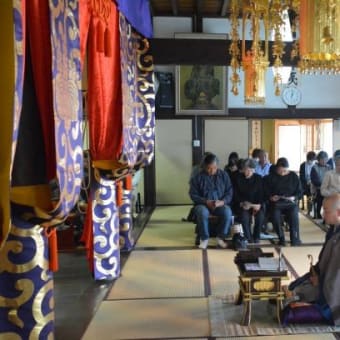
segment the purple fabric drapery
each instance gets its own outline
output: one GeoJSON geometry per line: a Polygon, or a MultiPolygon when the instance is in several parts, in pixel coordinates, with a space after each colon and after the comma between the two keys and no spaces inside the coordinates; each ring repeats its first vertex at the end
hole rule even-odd
{"type": "Polygon", "coordinates": [[[147,38],[151,38],[153,36],[153,32],[151,16],[150,9],[149,0],[116,0],[118,5],[118,9],[126,18],[134,29],[147,38]]]}

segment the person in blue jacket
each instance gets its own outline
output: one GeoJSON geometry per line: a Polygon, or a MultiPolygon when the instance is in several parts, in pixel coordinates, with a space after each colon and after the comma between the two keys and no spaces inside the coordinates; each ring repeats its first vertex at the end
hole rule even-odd
{"type": "Polygon", "coordinates": [[[209,241],[209,215],[219,216],[219,222],[217,228],[217,236],[216,240],[219,247],[226,249],[227,245],[224,240],[229,232],[232,218],[232,213],[229,205],[232,199],[233,193],[232,185],[228,174],[223,170],[218,168],[218,159],[213,153],[206,155],[202,162],[202,168],[195,176],[191,178],[190,183],[189,195],[194,203],[194,212],[197,219],[197,224],[200,241],[199,248],[206,249],[209,241]]]}

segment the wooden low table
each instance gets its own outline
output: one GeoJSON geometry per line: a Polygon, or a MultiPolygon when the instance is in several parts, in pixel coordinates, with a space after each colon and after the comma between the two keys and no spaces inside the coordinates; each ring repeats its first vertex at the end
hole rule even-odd
{"type": "MultiPolygon", "coordinates": [[[[253,258],[252,260],[246,259],[247,262],[237,261],[235,257],[235,263],[236,263],[240,274],[239,277],[239,292],[238,297],[235,303],[238,304],[244,303],[244,309],[241,324],[248,326],[251,320],[251,304],[253,300],[276,300],[276,313],[279,324],[281,324],[280,314],[282,309],[282,302],[284,298],[284,292],[282,288],[281,282],[283,279],[287,279],[287,270],[279,271],[266,271],[262,270],[256,271],[249,271],[245,270],[244,263],[249,263],[249,261],[255,261],[253,258]]],[[[270,253],[261,253],[260,257],[266,254],[269,258],[270,253]]]]}

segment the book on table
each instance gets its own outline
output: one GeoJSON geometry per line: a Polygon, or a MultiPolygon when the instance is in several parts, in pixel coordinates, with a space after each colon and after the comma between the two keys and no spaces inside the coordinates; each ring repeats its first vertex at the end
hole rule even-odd
{"type": "Polygon", "coordinates": [[[269,257],[259,257],[257,263],[245,263],[245,270],[248,271],[283,271],[287,270],[287,268],[284,259],[281,258],[281,261],[279,258],[269,257]]]}

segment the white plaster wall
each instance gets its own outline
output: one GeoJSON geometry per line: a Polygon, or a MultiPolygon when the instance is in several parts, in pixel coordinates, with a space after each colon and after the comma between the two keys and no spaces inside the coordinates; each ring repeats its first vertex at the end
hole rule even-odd
{"type": "Polygon", "coordinates": [[[248,132],[248,120],[205,119],[205,151],[209,151],[214,153],[218,156],[220,163],[220,167],[223,168],[227,161],[229,153],[233,151],[237,152],[242,159],[248,156],[249,135],[248,132]]]}
{"type": "Polygon", "coordinates": [[[179,33],[192,32],[192,17],[154,17],[153,22],[154,38],[174,38],[174,34],[179,33]]]}
{"type": "Polygon", "coordinates": [[[188,195],[189,187],[189,179],[192,168],[192,131],[191,120],[170,120],[156,120],[156,127],[155,161],[156,169],[156,204],[192,204],[188,195]]]}

